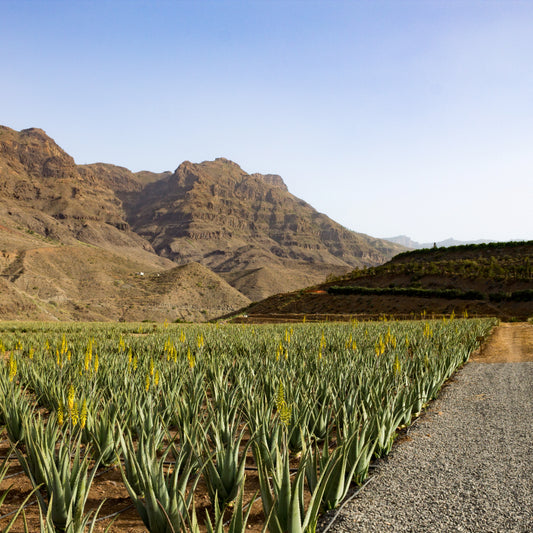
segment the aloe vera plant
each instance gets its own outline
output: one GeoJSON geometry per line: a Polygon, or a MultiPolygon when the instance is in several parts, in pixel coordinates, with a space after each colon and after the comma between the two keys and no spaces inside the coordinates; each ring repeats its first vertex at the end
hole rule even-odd
{"type": "MultiPolygon", "coordinates": [[[[248,504],[247,512],[244,512],[243,503],[244,479],[239,491],[229,524],[225,524],[224,508],[221,509],[217,499],[215,499],[214,510],[214,520],[212,521],[209,513],[206,513],[206,519],[205,526],[208,533],[242,533],[246,531],[248,521],[256,495],[248,504]],[[224,525],[227,525],[227,529],[225,529],[224,525]]],[[[200,529],[194,512],[191,527],[191,533],[199,533],[200,529]]]]}
{"type": "Polygon", "coordinates": [[[190,521],[190,510],[193,500],[194,490],[198,482],[198,477],[191,479],[195,466],[195,459],[191,453],[187,453],[171,444],[159,459],[156,454],[156,443],[152,442],[141,443],[136,451],[130,435],[125,436],[121,433],[120,439],[124,465],[121,469],[124,483],[133,502],[140,516],[148,530],[154,533],[178,533],[187,527],[190,521]],[[175,461],[174,465],[166,470],[165,461],[171,451],[175,461]],[[186,489],[190,480],[192,484],[190,490],[186,489]]]}
{"type": "Polygon", "coordinates": [[[315,533],[323,495],[333,471],[334,460],[330,462],[329,468],[322,472],[311,494],[311,498],[306,507],[305,503],[304,482],[306,465],[310,456],[306,453],[303,457],[293,478],[291,476],[288,451],[279,452],[275,470],[270,474],[259,456],[258,467],[261,497],[266,520],[266,526],[270,533],[315,533]]]}
{"type": "Polygon", "coordinates": [[[25,439],[25,430],[24,421],[31,418],[33,411],[33,407],[27,399],[24,391],[10,382],[5,390],[5,395],[0,398],[0,402],[7,434],[12,443],[16,443],[25,439]]]}
{"type": "Polygon", "coordinates": [[[103,466],[109,466],[116,461],[116,453],[115,446],[118,441],[118,431],[117,427],[118,419],[118,411],[115,404],[109,404],[99,411],[97,415],[91,413],[87,419],[87,425],[83,432],[84,440],[92,445],[93,457],[103,466]]]}
{"type": "Polygon", "coordinates": [[[249,440],[242,451],[240,451],[241,444],[245,431],[244,427],[238,436],[234,439],[233,438],[225,444],[223,440],[227,439],[227,434],[219,435],[216,425],[212,424],[212,439],[214,440],[215,450],[212,455],[207,444],[207,438],[203,438],[203,443],[205,463],[202,473],[207,485],[208,491],[211,501],[214,505],[219,504],[223,506],[231,502],[236,498],[239,488],[244,481],[246,458],[247,452],[253,440],[249,440]]]}
{"type": "MultiPolygon", "coordinates": [[[[49,529],[52,523],[55,530],[67,533],[82,533],[90,521],[91,513],[83,514],[90,487],[98,466],[97,462],[89,472],[89,453],[87,449],[82,456],[79,438],[58,438],[56,443],[45,434],[46,430],[39,420],[36,424],[37,433],[41,433],[39,437],[30,439],[26,443],[29,459],[17,450],[17,456],[25,472],[35,488],[40,486],[35,476],[42,476],[43,481],[42,485],[48,495],[48,502],[41,493],[37,492],[39,504],[42,510],[51,520],[46,522],[49,529]]],[[[59,433],[53,433],[57,437],[59,433]]]]}

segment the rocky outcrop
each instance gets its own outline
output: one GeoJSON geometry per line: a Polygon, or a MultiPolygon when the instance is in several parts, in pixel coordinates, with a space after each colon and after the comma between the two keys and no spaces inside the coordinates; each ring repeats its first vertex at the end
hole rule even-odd
{"type": "Polygon", "coordinates": [[[129,170],[111,165],[77,166],[72,157],[65,152],[41,129],[33,128],[17,131],[0,126],[0,215],[8,216],[19,225],[44,237],[71,244],[79,240],[104,247],[118,247],[139,248],[154,251],[149,243],[130,230],[119,196],[117,191],[138,192],[143,188],[129,170]]]}
{"type": "Polygon", "coordinates": [[[207,265],[216,272],[227,272],[233,270],[238,262],[239,268],[248,269],[255,267],[285,267],[305,269],[305,265],[327,265],[349,269],[382,263],[400,250],[398,246],[350,231],[315,210],[308,204],[289,193],[281,177],[273,174],[248,174],[235,163],[223,158],[196,164],[183,162],[173,174],[147,185],[134,203],[128,206],[128,220],[133,229],[152,243],[156,252],[179,263],[194,261],[207,265]]]}

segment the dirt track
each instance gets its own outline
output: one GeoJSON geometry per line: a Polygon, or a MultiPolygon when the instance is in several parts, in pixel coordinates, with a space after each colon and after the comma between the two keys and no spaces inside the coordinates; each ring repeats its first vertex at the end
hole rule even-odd
{"type": "Polygon", "coordinates": [[[479,352],[470,360],[480,363],[532,362],[533,360],[533,325],[525,323],[511,324],[505,323],[496,328],[488,341],[484,344],[479,352]]]}

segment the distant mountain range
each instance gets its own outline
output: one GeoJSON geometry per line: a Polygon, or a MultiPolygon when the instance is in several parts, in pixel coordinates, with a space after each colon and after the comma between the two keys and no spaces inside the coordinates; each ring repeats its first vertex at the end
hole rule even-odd
{"type": "Polygon", "coordinates": [[[473,244],[485,244],[491,242],[498,242],[493,240],[486,240],[482,239],[473,241],[458,241],[451,237],[442,241],[429,243],[421,243],[414,241],[409,237],[404,235],[387,238],[384,239],[390,242],[412,249],[421,249],[437,247],[446,247],[473,244]]]}
{"type": "Polygon", "coordinates": [[[379,265],[406,248],[400,245],[348,230],[290,193],[281,177],[273,174],[248,174],[235,163],[223,158],[197,164],[185,161],[173,172],[133,172],[123,167],[102,163],[79,165],[42,130],[35,128],[18,131],[0,125],[0,318],[115,320],[199,320],[221,315],[273,294],[302,288],[357,268],[379,265]]]}

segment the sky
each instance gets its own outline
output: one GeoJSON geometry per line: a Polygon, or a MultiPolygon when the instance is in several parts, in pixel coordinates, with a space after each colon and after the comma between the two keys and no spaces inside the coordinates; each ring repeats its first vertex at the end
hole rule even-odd
{"type": "Polygon", "coordinates": [[[281,174],[290,191],[347,228],[381,238],[404,234],[421,243],[448,239],[533,240],[533,1],[499,0],[263,0],[115,0],[0,0],[0,124],[16,129],[41,127],[80,164],[100,161],[124,166],[132,170],[173,171],[184,160],[199,162],[225,156],[239,164],[245,171],[281,174]]]}

